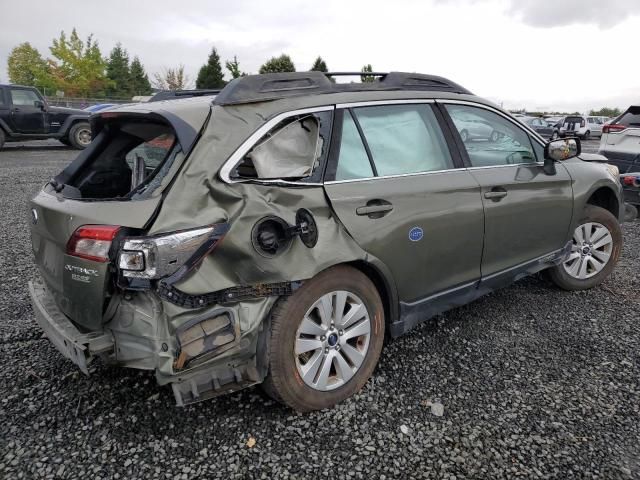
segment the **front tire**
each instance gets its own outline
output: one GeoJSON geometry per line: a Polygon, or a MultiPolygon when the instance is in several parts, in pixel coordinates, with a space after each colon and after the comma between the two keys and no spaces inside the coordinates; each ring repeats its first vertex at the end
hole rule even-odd
{"type": "Polygon", "coordinates": [[[283,299],[276,306],[271,315],[271,332],[269,342],[269,373],[263,385],[266,392],[276,400],[298,411],[304,412],[329,408],[351,396],[362,388],[373,372],[378,361],[384,338],[384,309],[379,295],[374,285],[362,272],[347,266],[337,266],[324,271],[307,282],[291,296],[283,299]]]}
{"type": "Polygon", "coordinates": [[[571,253],[565,262],[549,269],[550,278],[560,288],[571,291],[588,289],[600,284],[609,276],[618,261],[622,245],[622,233],[617,218],[604,208],[592,205],[587,205],[574,232],[571,253]]]}
{"type": "Polygon", "coordinates": [[[1,150],[5,142],[5,135],[3,130],[1,128],[0,131],[0,148],[1,150]]]}
{"type": "Polygon", "coordinates": [[[590,137],[590,131],[586,131],[582,138],[584,140],[588,140],[590,137]]]}
{"type": "Polygon", "coordinates": [[[91,130],[90,126],[88,122],[78,122],[72,126],[69,132],[68,138],[71,146],[77,149],[83,149],[87,147],[91,142],[91,130]]]}
{"type": "Polygon", "coordinates": [[[500,139],[500,135],[501,136],[499,132],[494,130],[491,134],[489,140],[495,143],[496,142],[500,139]]]}
{"type": "Polygon", "coordinates": [[[467,131],[465,130],[463,130],[460,132],[460,136],[463,142],[466,143],[469,138],[469,135],[467,131]]]}

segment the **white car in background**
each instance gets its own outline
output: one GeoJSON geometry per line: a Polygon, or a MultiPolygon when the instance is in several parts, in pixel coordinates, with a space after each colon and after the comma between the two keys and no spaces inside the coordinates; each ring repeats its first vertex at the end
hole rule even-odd
{"type": "Polygon", "coordinates": [[[587,124],[587,128],[590,133],[590,136],[598,137],[602,137],[602,129],[605,122],[601,116],[587,116],[586,118],[587,124]]]}
{"type": "Polygon", "coordinates": [[[613,120],[608,124],[603,125],[602,135],[600,143],[599,153],[607,157],[609,163],[618,167],[621,173],[640,172],[640,106],[631,106],[621,115],[613,120]]]}

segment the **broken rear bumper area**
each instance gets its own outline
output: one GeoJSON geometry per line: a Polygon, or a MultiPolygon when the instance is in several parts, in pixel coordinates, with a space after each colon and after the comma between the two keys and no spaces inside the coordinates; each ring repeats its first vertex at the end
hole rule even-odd
{"type": "Polygon", "coordinates": [[[201,311],[176,328],[167,328],[171,322],[162,310],[159,299],[154,301],[155,309],[145,309],[150,300],[142,296],[121,303],[117,314],[99,331],[83,332],[59,309],[48,289],[40,282],[29,282],[29,291],[37,323],[60,353],[75,364],[85,374],[89,374],[88,366],[98,355],[104,363],[155,371],[159,385],[171,384],[177,405],[183,406],[244,388],[262,381],[266,373],[266,347],[263,322],[275,300],[271,298],[258,299],[228,307],[215,306],[201,311]]]}
{"type": "Polygon", "coordinates": [[[95,356],[101,354],[107,354],[114,349],[114,341],[110,334],[103,332],[81,333],[66,316],[59,311],[53,299],[44,286],[33,282],[28,282],[29,290],[36,320],[44,332],[60,353],[78,366],[82,372],[88,375],[88,365],[95,356]]]}

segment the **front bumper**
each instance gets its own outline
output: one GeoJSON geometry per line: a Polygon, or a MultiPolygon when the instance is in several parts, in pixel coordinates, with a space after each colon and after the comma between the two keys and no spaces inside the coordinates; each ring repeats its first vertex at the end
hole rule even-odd
{"type": "Polygon", "coordinates": [[[57,307],[52,297],[44,286],[30,281],[28,285],[36,321],[49,339],[62,355],[70,360],[79,367],[82,372],[88,375],[88,366],[95,356],[112,353],[114,348],[114,339],[108,332],[100,332],[82,333],[76,327],[57,307]]]}

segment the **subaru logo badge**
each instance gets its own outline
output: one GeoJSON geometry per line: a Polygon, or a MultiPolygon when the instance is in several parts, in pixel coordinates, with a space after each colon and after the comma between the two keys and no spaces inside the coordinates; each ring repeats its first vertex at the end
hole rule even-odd
{"type": "Polygon", "coordinates": [[[38,214],[36,209],[33,209],[31,210],[32,222],[34,225],[37,224],[38,220],[38,214]]]}

